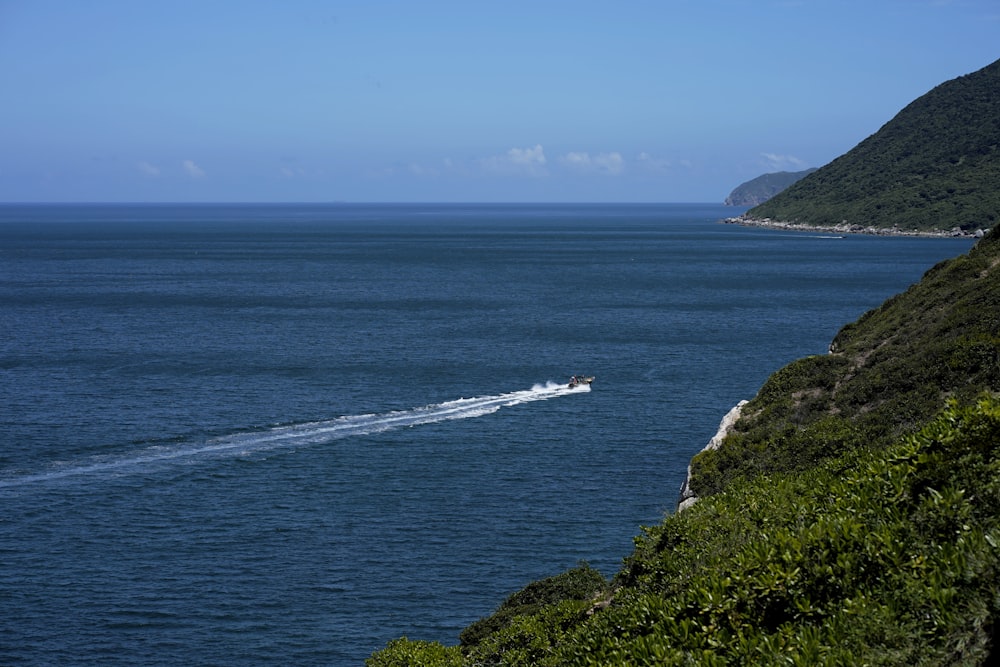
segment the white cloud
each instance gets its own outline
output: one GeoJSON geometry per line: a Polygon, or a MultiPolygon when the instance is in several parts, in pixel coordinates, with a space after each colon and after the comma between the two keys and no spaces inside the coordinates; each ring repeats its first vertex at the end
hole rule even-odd
{"type": "Polygon", "coordinates": [[[643,168],[654,171],[664,171],[672,166],[669,160],[655,157],[646,152],[641,152],[637,157],[637,161],[643,168]]]}
{"type": "Polygon", "coordinates": [[[582,168],[587,168],[590,164],[590,158],[588,153],[584,152],[570,152],[562,157],[561,160],[564,164],[571,166],[582,168]]]}
{"type": "Polygon", "coordinates": [[[764,159],[765,167],[771,171],[798,171],[807,168],[806,162],[792,155],[783,155],[771,153],[760,153],[764,159]]]}
{"type": "Polygon", "coordinates": [[[533,148],[512,148],[505,154],[491,157],[480,160],[483,167],[489,170],[504,173],[515,173],[533,176],[546,176],[548,172],[546,166],[547,161],[542,146],[538,144],[533,148]]]}
{"type": "Polygon", "coordinates": [[[559,159],[565,165],[579,170],[614,175],[620,174],[625,169],[625,161],[619,152],[603,153],[592,156],[586,152],[570,152],[559,159]]]}
{"type": "Polygon", "coordinates": [[[544,165],[546,160],[542,146],[539,143],[533,148],[523,149],[513,148],[508,151],[508,157],[512,163],[519,164],[526,164],[531,165],[540,164],[544,165]]]}
{"type": "Polygon", "coordinates": [[[205,176],[205,171],[201,168],[192,160],[183,160],[182,165],[186,172],[193,178],[201,178],[205,176]]]}
{"type": "Polygon", "coordinates": [[[139,171],[145,175],[154,177],[160,175],[160,170],[157,166],[153,165],[148,162],[144,161],[139,161],[136,165],[139,171]]]}

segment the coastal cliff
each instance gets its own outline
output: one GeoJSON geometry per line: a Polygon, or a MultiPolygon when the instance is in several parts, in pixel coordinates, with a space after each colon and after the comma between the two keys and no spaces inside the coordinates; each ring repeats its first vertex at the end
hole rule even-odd
{"type": "Polygon", "coordinates": [[[754,398],[743,407],[740,417],[729,429],[721,445],[695,455],[688,484],[691,493],[702,497],[722,490],[735,480],[764,474],[807,469],[821,461],[861,447],[884,446],[939,411],[948,398],[970,401],[983,390],[1000,392],[1000,245],[996,231],[984,236],[968,254],[929,269],[920,282],[840,330],[832,342],[829,354],[803,358],[774,373],[754,398]]]}

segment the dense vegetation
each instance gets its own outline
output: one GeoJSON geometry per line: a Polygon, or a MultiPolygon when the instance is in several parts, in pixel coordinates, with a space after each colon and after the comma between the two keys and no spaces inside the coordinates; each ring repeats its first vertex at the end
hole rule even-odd
{"type": "Polygon", "coordinates": [[[523,589],[507,598],[493,615],[475,622],[464,630],[459,637],[462,646],[467,648],[477,646],[491,635],[510,625],[516,617],[536,614],[547,606],[572,601],[583,604],[570,605],[578,610],[587,609],[594,598],[606,590],[608,584],[600,573],[584,563],[577,567],[559,575],[531,583],[523,589]]]}
{"type": "Polygon", "coordinates": [[[794,183],[817,169],[808,169],[803,171],[793,172],[784,171],[764,174],[742,184],[736,187],[725,200],[725,206],[755,206],[767,201],[794,183]]]}
{"type": "Polygon", "coordinates": [[[1000,217],[1000,97],[1000,60],[974,73],[943,83],[904,108],[899,114],[855,148],[747,213],[748,217],[825,226],[841,224],[910,230],[990,229],[1000,217]]]}

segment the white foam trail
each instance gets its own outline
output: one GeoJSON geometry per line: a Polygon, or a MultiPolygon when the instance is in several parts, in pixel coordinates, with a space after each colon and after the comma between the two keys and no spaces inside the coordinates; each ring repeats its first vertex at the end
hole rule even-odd
{"type": "Polygon", "coordinates": [[[502,408],[563,396],[590,392],[590,385],[580,385],[570,389],[566,384],[536,384],[531,389],[495,395],[459,399],[410,409],[385,413],[342,416],[329,420],[279,426],[257,431],[236,433],[198,443],[191,443],[174,446],[149,448],[141,453],[119,458],[66,465],[41,473],[16,476],[0,480],[0,488],[14,487],[61,478],[111,472],[122,473],[139,471],[147,464],[191,459],[201,456],[241,455],[277,449],[322,444],[339,439],[452,420],[471,418],[491,414],[502,408]]]}

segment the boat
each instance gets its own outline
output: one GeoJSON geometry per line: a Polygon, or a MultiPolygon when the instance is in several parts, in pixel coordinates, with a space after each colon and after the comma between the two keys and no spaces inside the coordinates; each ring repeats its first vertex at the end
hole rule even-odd
{"type": "Polygon", "coordinates": [[[595,376],[589,376],[575,375],[570,378],[568,384],[568,388],[572,389],[578,386],[583,385],[589,385],[595,380],[595,376]]]}

